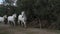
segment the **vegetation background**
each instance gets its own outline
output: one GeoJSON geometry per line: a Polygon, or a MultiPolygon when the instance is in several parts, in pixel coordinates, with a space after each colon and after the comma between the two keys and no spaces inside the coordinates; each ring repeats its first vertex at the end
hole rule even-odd
{"type": "MultiPolygon", "coordinates": [[[[60,29],[60,0],[18,0],[17,3],[17,7],[13,6],[11,6],[11,3],[14,3],[10,0],[9,0],[4,1],[10,4],[6,6],[1,6],[0,9],[0,16],[2,16],[6,14],[9,15],[7,16],[14,14],[12,13],[17,13],[18,16],[21,12],[21,11],[25,11],[26,17],[27,15],[28,20],[26,20],[30,23],[26,23],[29,25],[27,26],[36,27],[46,28],[55,29],[60,29]],[[40,22],[39,23],[39,21],[40,21],[40,22]],[[41,25],[40,26],[40,24],[41,24],[41,25]]],[[[5,4],[5,3],[4,2],[4,4],[5,4]]]]}

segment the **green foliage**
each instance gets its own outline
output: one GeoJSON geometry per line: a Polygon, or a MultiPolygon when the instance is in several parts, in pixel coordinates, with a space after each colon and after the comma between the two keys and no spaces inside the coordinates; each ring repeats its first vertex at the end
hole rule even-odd
{"type": "Polygon", "coordinates": [[[0,14],[2,17],[5,13],[5,8],[4,7],[0,7],[0,14]]]}
{"type": "MultiPolygon", "coordinates": [[[[44,20],[44,19],[47,20],[49,23],[48,23],[51,26],[53,24],[53,25],[56,24],[56,26],[58,26],[58,24],[60,24],[60,19],[59,16],[60,16],[60,0],[18,0],[17,4],[19,8],[19,10],[23,11],[22,10],[25,10],[26,11],[26,13],[29,17],[31,17],[32,14],[32,18],[34,18],[36,16],[40,17],[40,19],[44,20]],[[53,24],[53,23],[55,23],[53,24]],[[34,16],[34,17],[33,16],[34,16]]],[[[32,19],[30,18],[30,19],[32,19]]],[[[34,20],[34,19],[33,19],[34,20]]],[[[43,23],[44,24],[44,23],[43,23]]],[[[59,26],[60,26],[60,25],[59,26]]],[[[49,26],[48,27],[49,27],[49,26]]]]}

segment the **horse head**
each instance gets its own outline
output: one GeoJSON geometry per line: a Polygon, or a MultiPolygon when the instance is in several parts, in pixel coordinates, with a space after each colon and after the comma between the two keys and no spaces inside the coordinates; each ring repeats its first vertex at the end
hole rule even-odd
{"type": "Polygon", "coordinates": [[[25,21],[27,19],[26,16],[25,11],[20,12],[22,13],[21,16],[22,14],[22,19],[23,17],[25,21]]]}
{"type": "Polygon", "coordinates": [[[7,15],[2,16],[5,18],[7,18],[7,15]]]}
{"type": "Polygon", "coordinates": [[[21,14],[24,15],[25,11],[22,11],[21,14]]]}
{"type": "Polygon", "coordinates": [[[11,15],[15,18],[18,16],[15,14],[11,15]]]}

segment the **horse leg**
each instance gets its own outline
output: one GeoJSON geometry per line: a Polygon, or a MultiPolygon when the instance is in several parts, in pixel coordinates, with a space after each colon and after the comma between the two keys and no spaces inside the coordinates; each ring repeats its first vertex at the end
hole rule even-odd
{"type": "Polygon", "coordinates": [[[9,20],[8,23],[9,25],[9,20]]]}
{"type": "Polygon", "coordinates": [[[18,19],[18,24],[20,24],[20,21],[18,19]]]}
{"type": "Polygon", "coordinates": [[[20,20],[20,25],[23,26],[22,20],[21,22],[20,20]]]}
{"type": "Polygon", "coordinates": [[[13,21],[14,27],[15,25],[15,21],[13,21]]]}
{"type": "Polygon", "coordinates": [[[1,22],[4,24],[4,21],[1,22]]]}
{"type": "Polygon", "coordinates": [[[25,29],[26,27],[26,22],[24,21],[23,21],[25,29]]]}

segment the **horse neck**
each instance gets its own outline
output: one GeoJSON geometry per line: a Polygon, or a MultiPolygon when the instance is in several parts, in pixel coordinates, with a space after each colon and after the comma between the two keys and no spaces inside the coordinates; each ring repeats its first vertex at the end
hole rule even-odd
{"type": "Polygon", "coordinates": [[[11,16],[14,17],[14,16],[15,15],[11,16]]]}
{"type": "Polygon", "coordinates": [[[14,16],[13,14],[12,16],[14,16]]]}
{"type": "Polygon", "coordinates": [[[3,18],[5,18],[4,15],[3,18]]]}
{"type": "Polygon", "coordinates": [[[11,15],[14,16],[16,16],[16,14],[11,15]]]}
{"type": "Polygon", "coordinates": [[[24,15],[22,15],[23,18],[27,18],[26,17],[25,13],[24,15]]]}
{"type": "Polygon", "coordinates": [[[15,19],[16,17],[13,15],[12,17],[15,19]]]}
{"type": "Polygon", "coordinates": [[[24,17],[24,14],[22,14],[22,17],[24,17]]]}
{"type": "Polygon", "coordinates": [[[25,13],[22,13],[22,16],[25,16],[25,13]]]}

